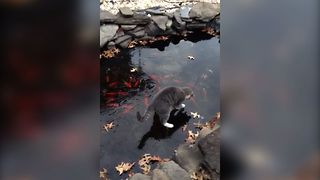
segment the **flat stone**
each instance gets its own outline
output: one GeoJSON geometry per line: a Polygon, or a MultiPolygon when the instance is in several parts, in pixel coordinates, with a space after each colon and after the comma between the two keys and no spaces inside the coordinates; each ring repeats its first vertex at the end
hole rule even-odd
{"type": "Polygon", "coordinates": [[[130,176],[129,180],[151,180],[151,177],[150,176],[139,173],[134,174],[131,178],[130,176]]]}
{"type": "Polygon", "coordinates": [[[187,26],[186,26],[188,30],[201,29],[205,28],[207,25],[206,23],[187,23],[187,26]]]}
{"type": "Polygon", "coordinates": [[[200,165],[203,160],[203,156],[198,147],[196,146],[191,147],[187,144],[181,144],[177,149],[174,159],[182,168],[189,172],[193,172],[197,171],[200,165]]]}
{"type": "Polygon", "coordinates": [[[169,162],[165,162],[161,163],[159,169],[166,173],[170,180],[191,180],[191,179],[188,173],[177,164],[176,163],[172,161],[167,161],[169,162]]]}
{"type": "Polygon", "coordinates": [[[139,38],[144,37],[144,36],[146,33],[145,29],[142,27],[138,27],[133,30],[125,32],[127,33],[125,34],[128,34],[136,38],[139,38]]]}
{"type": "Polygon", "coordinates": [[[146,12],[147,13],[154,15],[164,15],[164,12],[158,9],[147,9],[146,12]]]}
{"type": "Polygon", "coordinates": [[[119,12],[116,17],[118,18],[114,21],[115,24],[126,25],[145,25],[151,22],[151,18],[144,14],[135,14],[131,17],[123,17],[119,12]]]}
{"type": "Polygon", "coordinates": [[[100,12],[100,22],[105,23],[110,23],[114,22],[117,18],[117,17],[108,11],[102,10],[100,12]]]}
{"type": "Polygon", "coordinates": [[[154,169],[152,172],[152,180],[170,180],[168,176],[167,177],[166,173],[159,169],[154,169]]]}
{"type": "Polygon", "coordinates": [[[168,16],[171,20],[173,17],[173,13],[165,12],[164,15],[168,16]]]}
{"type": "Polygon", "coordinates": [[[192,7],[192,8],[189,13],[189,17],[192,18],[203,21],[208,22],[214,18],[214,17],[220,13],[220,4],[213,4],[205,2],[200,2],[196,4],[192,7]]]}
{"type": "Polygon", "coordinates": [[[125,17],[132,17],[134,13],[133,12],[130,8],[126,7],[122,7],[120,8],[119,9],[120,13],[125,17]]]}
{"type": "Polygon", "coordinates": [[[219,129],[214,131],[205,137],[199,140],[198,145],[199,148],[201,152],[204,156],[204,164],[211,174],[213,177],[216,173],[220,173],[220,131],[219,129]]]}
{"type": "Polygon", "coordinates": [[[107,44],[107,48],[110,49],[114,48],[116,44],[114,43],[116,42],[111,41],[107,44]]]}
{"type": "Polygon", "coordinates": [[[119,25],[103,25],[101,26],[100,27],[100,47],[104,46],[104,45],[114,37],[119,27],[117,26],[119,25]]]}
{"type": "Polygon", "coordinates": [[[157,24],[158,27],[164,31],[166,30],[166,24],[169,19],[167,16],[153,16],[151,17],[153,21],[157,24]]]}
{"type": "Polygon", "coordinates": [[[173,20],[173,25],[174,25],[176,29],[180,30],[184,30],[186,26],[186,22],[183,22],[180,16],[180,12],[178,10],[174,12],[173,16],[174,22],[173,20]]]}
{"type": "Polygon", "coordinates": [[[137,27],[137,25],[121,25],[121,28],[126,31],[132,30],[133,29],[137,27]]]}
{"type": "Polygon", "coordinates": [[[130,41],[131,41],[132,37],[129,35],[123,35],[125,36],[118,37],[115,41],[115,43],[122,47],[123,48],[127,48],[130,41]]]}

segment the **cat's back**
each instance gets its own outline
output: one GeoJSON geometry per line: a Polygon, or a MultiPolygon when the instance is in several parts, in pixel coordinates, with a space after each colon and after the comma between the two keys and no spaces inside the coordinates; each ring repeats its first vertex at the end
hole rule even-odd
{"type": "Polygon", "coordinates": [[[174,96],[175,96],[180,93],[181,89],[180,88],[171,86],[172,87],[167,87],[163,89],[155,95],[154,99],[153,100],[154,103],[156,103],[160,101],[160,102],[164,101],[165,102],[171,101],[173,97],[174,96]]]}

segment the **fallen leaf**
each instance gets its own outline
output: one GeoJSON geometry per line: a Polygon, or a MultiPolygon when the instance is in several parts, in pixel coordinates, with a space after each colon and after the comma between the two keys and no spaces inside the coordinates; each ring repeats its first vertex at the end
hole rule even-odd
{"type": "Polygon", "coordinates": [[[196,59],[192,56],[188,56],[188,59],[190,60],[194,60],[196,59]]]}
{"type": "Polygon", "coordinates": [[[186,140],[185,140],[187,143],[194,144],[196,139],[199,135],[199,134],[198,130],[196,133],[193,133],[190,129],[188,132],[188,136],[186,140]]]}
{"type": "Polygon", "coordinates": [[[104,169],[100,170],[99,175],[100,179],[104,180],[108,180],[107,174],[108,176],[107,169],[103,168],[104,169]]]}
{"type": "Polygon", "coordinates": [[[201,117],[200,114],[199,114],[196,112],[190,112],[190,113],[193,117],[194,118],[200,118],[201,117]]]}
{"type": "Polygon", "coordinates": [[[110,123],[108,123],[103,126],[103,127],[107,132],[114,127],[115,127],[114,123],[112,122],[110,123]]]}
{"type": "Polygon", "coordinates": [[[118,165],[114,168],[118,171],[119,175],[123,174],[123,173],[128,171],[134,166],[135,162],[131,164],[129,163],[120,162],[122,163],[118,165]]]}
{"type": "Polygon", "coordinates": [[[150,163],[155,162],[163,162],[164,160],[158,156],[152,156],[149,154],[144,154],[138,162],[139,165],[141,170],[142,170],[144,174],[148,174],[150,172],[151,168],[151,167],[150,163]]]}

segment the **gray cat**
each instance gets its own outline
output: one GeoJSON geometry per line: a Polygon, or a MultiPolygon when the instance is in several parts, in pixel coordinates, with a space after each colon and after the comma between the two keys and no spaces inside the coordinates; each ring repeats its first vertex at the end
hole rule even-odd
{"type": "Polygon", "coordinates": [[[172,128],[174,127],[174,125],[167,122],[169,118],[170,114],[173,109],[178,109],[183,108],[186,106],[182,103],[185,99],[189,99],[194,96],[193,95],[193,90],[188,87],[168,87],[163,89],[158,93],[156,95],[152,102],[148,107],[142,117],[138,111],[137,113],[137,117],[139,121],[144,121],[153,116],[155,112],[159,117],[160,121],[165,127],[172,128]]]}

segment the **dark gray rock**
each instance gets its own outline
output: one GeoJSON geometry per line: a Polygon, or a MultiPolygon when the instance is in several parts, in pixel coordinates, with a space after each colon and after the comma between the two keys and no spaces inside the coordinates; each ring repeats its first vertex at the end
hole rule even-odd
{"type": "Polygon", "coordinates": [[[137,25],[121,25],[121,28],[126,31],[132,30],[133,29],[137,27],[137,25]]]}
{"type": "Polygon", "coordinates": [[[190,30],[200,29],[204,29],[207,25],[206,23],[187,23],[187,29],[190,30]]]}
{"type": "Polygon", "coordinates": [[[104,46],[104,45],[114,37],[119,27],[117,26],[119,25],[103,25],[101,26],[100,27],[100,47],[104,46]]]}
{"type": "Polygon", "coordinates": [[[131,17],[123,17],[119,12],[117,15],[117,18],[114,23],[116,24],[127,25],[145,25],[151,22],[151,18],[144,14],[135,14],[131,17]]]}
{"type": "Polygon", "coordinates": [[[196,4],[192,7],[192,8],[189,13],[189,17],[192,18],[206,22],[208,22],[213,19],[216,15],[220,13],[220,4],[213,4],[205,2],[200,2],[196,4]]]}
{"type": "Polygon", "coordinates": [[[136,38],[139,38],[144,37],[144,36],[146,32],[145,33],[145,28],[143,27],[137,27],[134,29],[126,32],[126,34],[128,34],[136,38]]]}
{"type": "Polygon", "coordinates": [[[189,144],[183,144],[179,146],[175,155],[174,160],[184,169],[189,172],[193,172],[197,171],[200,166],[200,165],[203,160],[203,156],[198,147],[196,146],[190,147],[189,144]]]}
{"type": "Polygon", "coordinates": [[[131,178],[130,176],[129,180],[151,180],[151,177],[150,176],[139,173],[134,174],[131,178]]]}
{"type": "Polygon", "coordinates": [[[130,8],[126,7],[122,7],[120,8],[119,9],[120,13],[125,17],[132,17],[134,13],[133,12],[130,8]]]}
{"type": "Polygon", "coordinates": [[[166,173],[170,180],[191,180],[191,179],[188,173],[177,164],[175,162],[171,161],[167,162],[165,162],[161,163],[159,169],[166,173]]]}
{"type": "Polygon", "coordinates": [[[148,13],[152,15],[164,15],[164,12],[158,9],[148,9],[147,8],[146,13],[148,13]]]}
{"type": "Polygon", "coordinates": [[[205,137],[199,140],[198,145],[199,148],[204,157],[204,163],[203,163],[207,170],[209,170],[210,173],[212,177],[217,176],[217,173],[220,174],[220,131],[219,129],[214,131],[205,137]]]}
{"type": "Polygon", "coordinates": [[[117,18],[117,17],[108,11],[102,10],[100,12],[100,22],[105,23],[110,23],[114,22],[117,18]]]}
{"type": "Polygon", "coordinates": [[[148,36],[154,36],[158,35],[163,31],[153,22],[152,22],[147,25],[145,30],[148,36]]]}
{"type": "Polygon", "coordinates": [[[167,177],[166,173],[159,169],[154,169],[152,172],[152,180],[170,180],[168,176],[167,177]]]}
{"type": "Polygon", "coordinates": [[[167,16],[160,16],[156,15],[158,16],[153,16],[151,17],[153,21],[157,24],[158,27],[164,31],[166,30],[166,24],[169,19],[167,16]]]}
{"type": "Polygon", "coordinates": [[[125,36],[118,37],[115,41],[116,44],[123,48],[127,48],[129,43],[132,39],[133,38],[129,35],[123,35],[125,36]]]}
{"type": "Polygon", "coordinates": [[[173,17],[173,25],[176,29],[180,30],[184,30],[186,26],[186,22],[182,21],[181,17],[180,16],[180,11],[178,10],[174,12],[173,17]]]}

